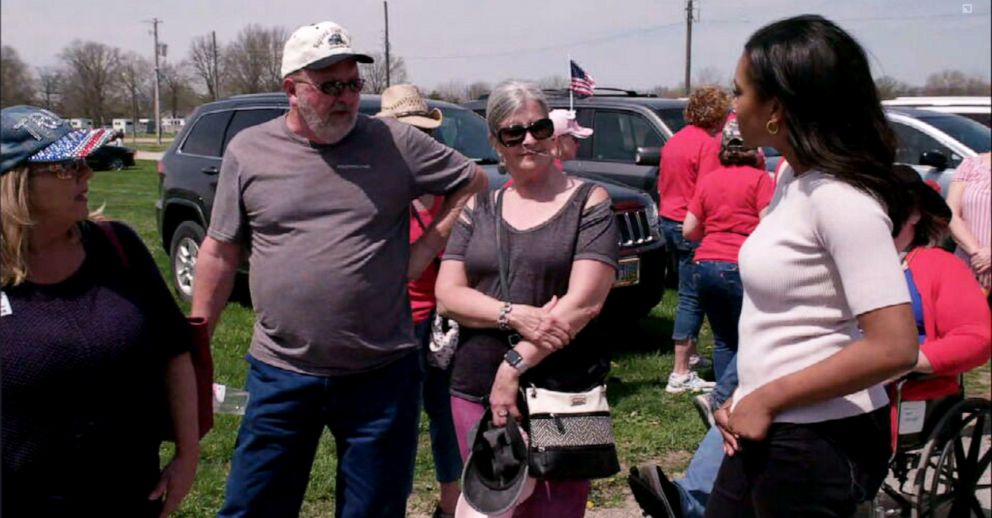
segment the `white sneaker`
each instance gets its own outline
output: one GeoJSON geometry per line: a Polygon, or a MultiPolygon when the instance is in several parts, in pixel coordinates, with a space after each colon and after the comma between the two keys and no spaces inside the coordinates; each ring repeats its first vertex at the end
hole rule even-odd
{"type": "Polygon", "coordinates": [[[689,365],[690,369],[703,369],[703,370],[711,368],[713,365],[712,361],[697,354],[692,354],[689,359],[689,365]]]}
{"type": "Polygon", "coordinates": [[[687,391],[697,392],[706,391],[711,391],[716,384],[715,382],[707,381],[700,378],[695,371],[690,370],[687,374],[679,375],[673,373],[669,376],[667,385],[665,390],[669,393],[681,393],[687,391]]]}

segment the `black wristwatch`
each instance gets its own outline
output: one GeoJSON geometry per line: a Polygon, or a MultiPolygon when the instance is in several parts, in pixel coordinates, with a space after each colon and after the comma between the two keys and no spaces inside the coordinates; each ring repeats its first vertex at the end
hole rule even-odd
{"type": "Polygon", "coordinates": [[[511,348],[504,355],[504,361],[512,367],[517,370],[519,374],[523,374],[529,369],[529,365],[525,362],[522,356],[515,349],[511,348]]]}

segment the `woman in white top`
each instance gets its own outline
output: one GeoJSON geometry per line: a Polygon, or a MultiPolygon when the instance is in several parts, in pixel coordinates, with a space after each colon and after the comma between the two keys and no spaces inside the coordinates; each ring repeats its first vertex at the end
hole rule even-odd
{"type": "Polygon", "coordinates": [[[909,202],[893,171],[894,137],[883,114],[863,49],[844,31],[823,17],[806,15],[780,21],[760,29],[747,42],[735,76],[735,107],[743,139],[750,146],[770,146],[780,150],[792,168],[781,175],[769,212],[741,248],[739,262],[745,292],[739,328],[739,387],[729,402],[716,413],[728,456],[722,464],[705,516],[852,516],[858,503],[873,497],[885,475],[889,453],[889,419],[883,381],[913,367],[919,349],[907,290],[893,241],[893,221],[905,221],[909,202]]]}

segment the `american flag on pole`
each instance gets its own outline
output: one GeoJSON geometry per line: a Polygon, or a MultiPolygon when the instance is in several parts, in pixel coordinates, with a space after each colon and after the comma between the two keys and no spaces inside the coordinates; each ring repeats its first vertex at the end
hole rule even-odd
{"type": "Polygon", "coordinates": [[[574,60],[570,60],[571,76],[571,89],[579,98],[593,96],[595,85],[594,79],[579,66],[574,60]]]}

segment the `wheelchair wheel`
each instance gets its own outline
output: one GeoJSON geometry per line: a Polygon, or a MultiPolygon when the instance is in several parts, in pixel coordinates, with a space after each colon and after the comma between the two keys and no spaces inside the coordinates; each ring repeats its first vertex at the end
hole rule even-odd
{"type": "Polygon", "coordinates": [[[949,409],[938,422],[921,454],[914,482],[916,502],[911,515],[918,518],[945,517],[987,517],[983,504],[989,502],[990,490],[990,464],[992,460],[992,449],[990,445],[990,421],[992,417],[992,402],[979,398],[971,398],[960,402],[949,409]]]}

